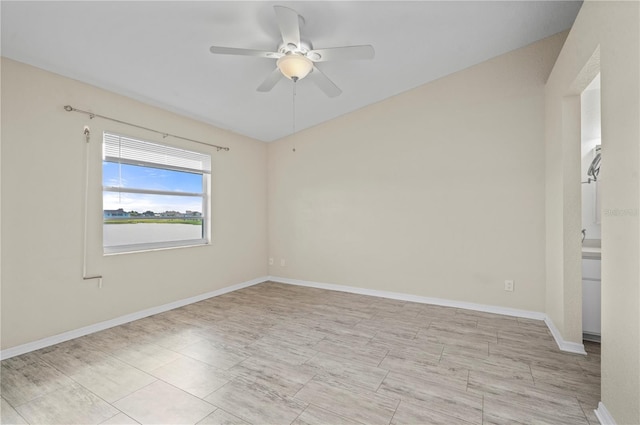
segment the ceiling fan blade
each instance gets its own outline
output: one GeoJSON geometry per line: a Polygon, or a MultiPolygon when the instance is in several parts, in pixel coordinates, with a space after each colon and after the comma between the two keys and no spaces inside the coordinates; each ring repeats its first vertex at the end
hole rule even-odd
{"type": "Polygon", "coordinates": [[[257,89],[257,91],[262,92],[268,92],[281,80],[283,76],[279,69],[280,68],[275,68],[273,72],[267,76],[267,77],[263,82],[257,89]]]}
{"type": "Polygon", "coordinates": [[[334,84],[329,78],[316,67],[314,65],[312,72],[305,78],[312,81],[329,97],[334,97],[339,96],[343,91],[334,84]]]}
{"type": "Polygon", "coordinates": [[[277,18],[283,41],[286,44],[292,44],[299,48],[300,45],[300,40],[299,17],[298,13],[294,10],[283,6],[274,6],[277,18]]]}
{"type": "Polygon", "coordinates": [[[306,56],[310,59],[315,62],[349,60],[374,59],[375,53],[373,46],[369,45],[359,45],[357,46],[350,46],[320,49],[316,49],[308,52],[306,56]]]}
{"type": "Polygon", "coordinates": [[[276,59],[284,55],[280,53],[251,49],[236,48],[216,46],[210,46],[210,52],[214,54],[219,54],[236,55],[269,58],[276,59]]]}

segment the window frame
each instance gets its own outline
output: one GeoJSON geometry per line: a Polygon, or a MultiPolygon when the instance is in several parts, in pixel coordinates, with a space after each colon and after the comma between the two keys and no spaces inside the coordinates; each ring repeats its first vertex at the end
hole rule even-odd
{"type": "Polygon", "coordinates": [[[105,193],[125,193],[183,197],[192,197],[201,198],[202,204],[201,221],[202,237],[198,239],[192,239],[158,242],[149,242],[108,246],[104,246],[104,235],[102,239],[103,254],[107,255],[190,247],[210,245],[211,201],[210,189],[211,185],[211,154],[193,151],[164,143],[160,143],[127,136],[112,132],[103,131],[101,174],[105,162],[173,171],[186,172],[200,175],[202,179],[202,193],[151,189],[131,188],[116,186],[105,186],[104,181],[104,176],[102,176],[102,223],[104,232],[105,220],[104,212],[105,208],[104,199],[105,193]],[[158,162],[149,162],[118,158],[118,160],[113,160],[114,156],[106,156],[106,140],[108,136],[136,142],[144,145],[161,147],[168,151],[181,152],[200,155],[208,158],[208,168],[201,171],[193,169],[162,164],[158,162]]]}

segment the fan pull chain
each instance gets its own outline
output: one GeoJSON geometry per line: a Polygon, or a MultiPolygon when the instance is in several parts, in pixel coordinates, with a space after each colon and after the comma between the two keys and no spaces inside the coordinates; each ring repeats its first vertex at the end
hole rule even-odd
{"type": "MultiPolygon", "coordinates": [[[[296,130],[296,95],[297,81],[293,81],[292,103],[292,121],[293,133],[291,134],[295,134],[296,130]]],[[[293,147],[292,151],[295,152],[295,147],[293,147]]]]}
{"type": "Polygon", "coordinates": [[[293,130],[293,134],[295,134],[296,130],[296,90],[297,84],[294,80],[293,85],[292,108],[292,114],[293,130]]]}

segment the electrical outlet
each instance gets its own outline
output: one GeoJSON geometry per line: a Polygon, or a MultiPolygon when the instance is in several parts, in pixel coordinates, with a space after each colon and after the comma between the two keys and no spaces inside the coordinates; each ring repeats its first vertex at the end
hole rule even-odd
{"type": "Polygon", "coordinates": [[[281,259],[280,265],[283,266],[287,265],[286,264],[286,263],[285,259],[281,259]]]}
{"type": "Polygon", "coordinates": [[[513,292],[514,290],[514,280],[505,280],[504,285],[504,290],[506,291],[513,292]]]}
{"type": "Polygon", "coordinates": [[[268,263],[270,265],[274,265],[274,260],[273,258],[269,258],[268,263]]]}

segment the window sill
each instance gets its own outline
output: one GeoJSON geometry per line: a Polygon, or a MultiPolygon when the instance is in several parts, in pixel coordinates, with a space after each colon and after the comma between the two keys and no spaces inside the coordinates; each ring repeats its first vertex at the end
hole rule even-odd
{"type": "Polygon", "coordinates": [[[210,246],[210,241],[195,241],[192,243],[182,243],[178,245],[161,245],[155,244],[133,245],[105,248],[103,252],[103,256],[114,256],[128,254],[133,254],[149,252],[161,251],[177,249],[210,246]]]}

